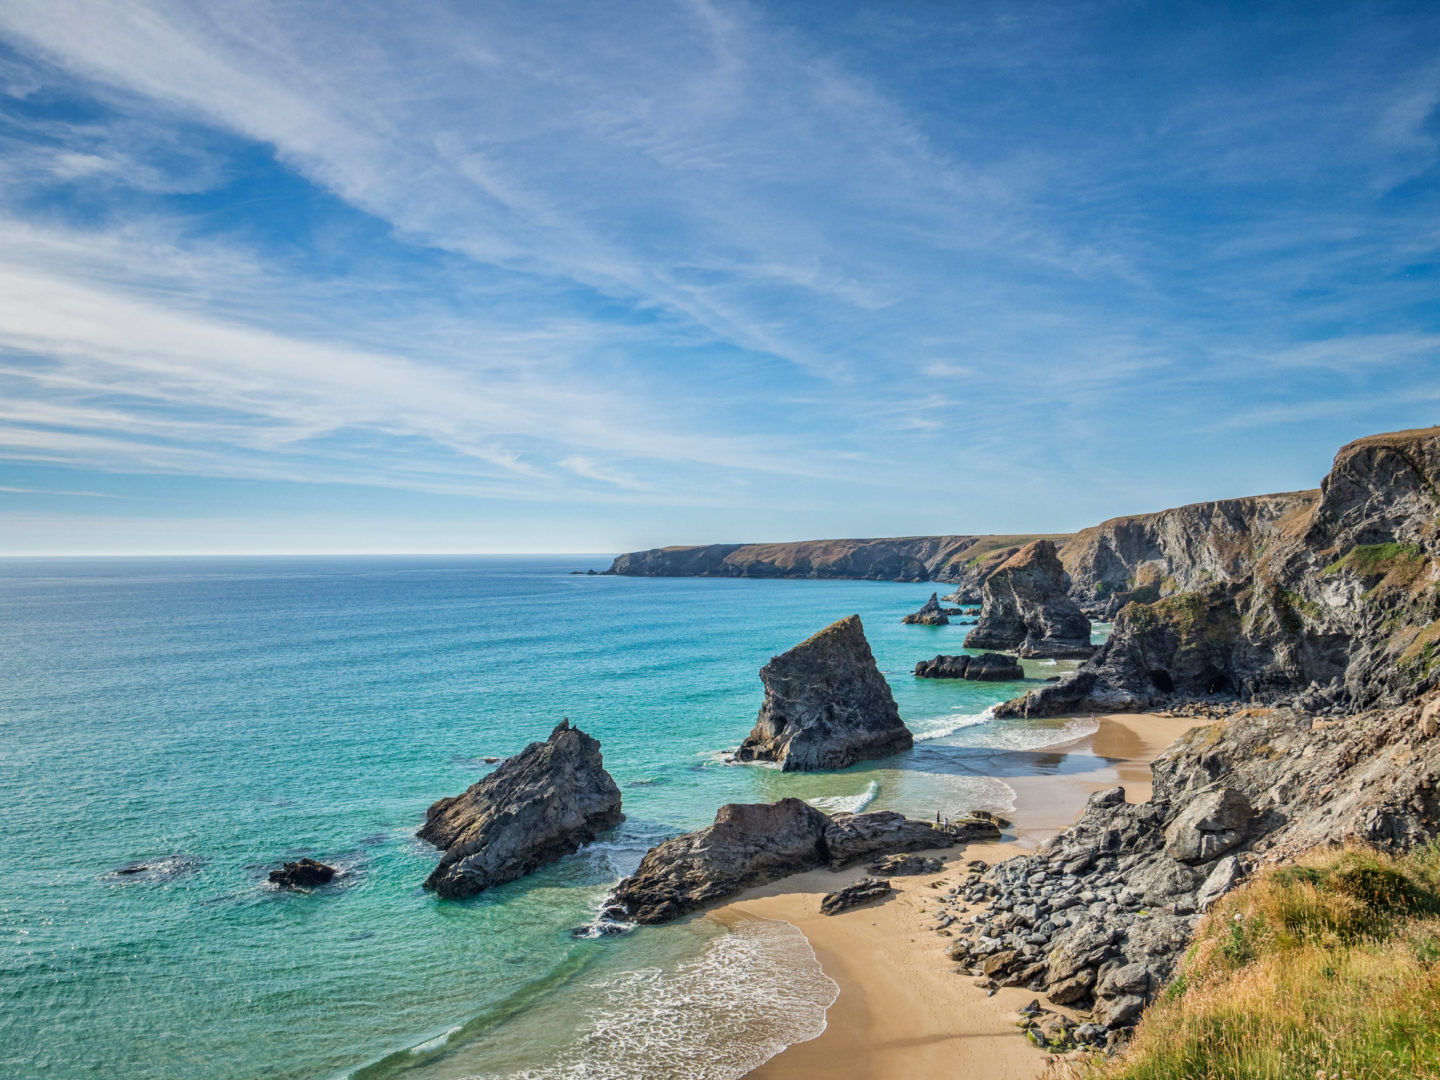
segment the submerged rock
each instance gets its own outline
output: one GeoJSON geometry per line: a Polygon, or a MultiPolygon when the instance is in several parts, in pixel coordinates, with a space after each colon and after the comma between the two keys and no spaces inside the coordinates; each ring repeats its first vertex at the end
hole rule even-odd
{"type": "Polygon", "coordinates": [[[337,872],[335,868],[309,858],[303,858],[296,862],[287,862],[279,869],[270,871],[268,878],[269,882],[283,888],[311,888],[323,885],[333,880],[337,872]]]}
{"type": "Polygon", "coordinates": [[[666,840],[648,852],[633,875],[619,883],[610,901],[626,910],[632,920],[644,924],[664,923],[755,886],[795,873],[822,868],[838,869],[881,854],[942,848],[973,838],[889,811],[828,816],[799,799],[789,798],[767,804],[729,804],[720,809],[712,826],[666,840]]]}
{"type": "Polygon", "coordinates": [[[1021,658],[1086,658],[1095,651],[1090,642],[1090,621],[1065,591],[1065,575],[1053,542],[1041,539],[1026,545],[1000,565],[986,580],[982,588],[983,606],[978,626],[965,638],[965,647],[981,649],[1015,649],[1021,658]]]}
{"type": "Polygon", "coordinates": [[[1024,671],[1017,658],[994,652],[987,652],[979,656],[959,655],[938,655],[931,660],[918,662],[914,670],[915,677],[923,678],[947,678],[986,681],[1016,681],[1025,678],[1024,671]]]}
{"type": "Polygon", "coordinates": [[[890,895],[893,891],[891,884],[887,881],[864,876],[852,884],[830,893],[823,897],[820,907],[821,913],[825,915],[836,915],[846,910],[866,904],[890,895]]]}
{"type": "Polygon", "coordinates": [[[533,743],[458,796],[442,799],[431,806],[418,836],[445,851],[439,863],[424,883],[426,888],[450,898],[465,897],[525,875],[571,853],[622,821],[620,790],[603,766],[599,743],[565,720],[553,730],[547,741],[533,743]]]}
{"type": "Polygon", "coordinates": [[[877,667],[857,614],[838,621],[766,664],[759,673],[766,692],[756,725],[735,753],[736,761],[778,761],[783,771],[811,771],[842,768],[862,760],[885,757],[913,746],[913,736],[901,719],[891,691],[877,667]]]}

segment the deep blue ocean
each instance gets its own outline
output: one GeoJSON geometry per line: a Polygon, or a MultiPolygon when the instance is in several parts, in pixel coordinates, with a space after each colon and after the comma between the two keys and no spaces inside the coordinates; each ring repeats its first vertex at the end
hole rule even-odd
{"type": "MultiPolygon", "coordinates": [[[[705,918],[601,941],[572,938],[613,883],[659,838],[708,823],[721,803],[801,796],[827,809],[896,808],[918,816],[1012,807],[1005,752],[1049,746],[1084,733],[1063,724],[988,720],[984,711],[1022,686],[913,679],[915,661],[959,649],[967,627],[901,626],[932,587],[877,582],[639,579],[570,574],[609,565],[609,556],[0,560],[0,1076],[22,1078],[106,1077],[217,1080],[344,1077],[735,1077],[821,1026],[834,991],[799,934],[781,923],[724,929],[705,918]],[[506,756],[547,735],[562,716],[596,737],[623,795],[627,822],[612,836],[542,872],[465,902],[440,901],[419,887],[438,855],[413,837],[428,805],[485,775],[484,756],[506,756]],[[848,613],[857,613],[918,744],[910,754],[832,774],[800,776],[720,761],[751,728],[763,696],[757,670],[773,655],[848,613]],[[340,866],[337,884],[303,894],[268,886],[268,869],[305,854],[340,866]]],[[[1058,668],[1026,665],[1040,679],[1058,668]]]]}

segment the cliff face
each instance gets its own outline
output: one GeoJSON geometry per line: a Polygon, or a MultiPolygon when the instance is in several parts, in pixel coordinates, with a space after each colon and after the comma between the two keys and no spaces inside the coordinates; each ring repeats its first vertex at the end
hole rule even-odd
{"type": "Polygon", "coordinates": [[[972,583],[977,590],[976,569],[994,550],[1014,550],[1034,537],[949,535],[899,538],[821,540],[786,543],[664,547],[617,556],[607,574],[627,576],[691,576],[714,577],[823,578],[972,583]]]}
{"type": "Polygon", "coordinates": [[[982,587],[982,609],[978,625],[965,639],[964,647],[979,649],[1016,649],[1021,657],[1088,657],[1092,652],[1089,621],[1065,591],[1065,577],[1053,543],[1045,539],[1026,545],[994,570],[982,587]]]}
{"type": "Polygon", "coordinates": [[[1358,707],[1403,701],[1440,680],[1440,448],[1440,427],[1370,437],[1342,447],[1316,498],[1297,501],[1291,511],[1270,519],[1250,545],[1254,563],[1237,578],[1121,609],[1109,642],[1071,679],[1000,707],[1003,715],[1049,715],[1077,709],[1150,707],[1173,695],[1231,694],[1245,699],[1278,700],[1294,696],[1305,707],[1358,707]]]}
{"type": "Polygon", "coordinates": [[[1321,493],[1314,490],[1193,504],[1149,514],[1116,518],[1076,533],[1060,550],[1061,561],[1069,578],[1072,598],[1099,616],[1111,617],[1133,598],[1144,602],[1246,578],[1271,537],[1289,521],[1313,508],[1321,493]]]}

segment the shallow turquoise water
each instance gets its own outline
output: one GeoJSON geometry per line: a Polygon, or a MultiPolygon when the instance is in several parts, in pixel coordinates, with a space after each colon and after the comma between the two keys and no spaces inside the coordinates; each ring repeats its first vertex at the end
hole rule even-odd
{"type": "Polygon", "coordinates": [[[709,822],[719,804],[799,795],[832,809],[872,803],[921,815],[1011,805],[1003,751],[1057,742],[1055,726],[983,721],[984,708],[1017,692],[1017,685],[914,680],[915,660],[957,650],[967,628],[901,626],[931,588],[891,583],[608,578],[568,574],[609,559],[467,558],[360,559],[0,560],[0,1074],[19,1077],[276,1078],[362,1075],[732,1076],[822,1024],[829,982],[805,964],[805,945],[772,926],[729,936],[703,920],[600,942],[571,939],[609,886],[659,837],[709,822]],[[440,902],[419,888],[436,855],[412,836],[429,804],[484,775],[483,756],[507,755],[546,735],[563,715],[601,740],[629,819],[615,836],[535,876],[464,903],[440,902]],[[757,670],[769,657],[850,612],[859,613],[905,718],[921,740],[912,754],[835,774],[797,777],[718,761],[751,727],[762,696],[757,670]],[[341,865],[341,883],[311,894],[277,893],[264,882],[271,866],[304,854],[341,865]],[[716,988],[761,987],[783,969],[793,1001],[755,1016],[716,988]],[[112,871],[141,860],[159,870],[122,878],[112,871]]]}

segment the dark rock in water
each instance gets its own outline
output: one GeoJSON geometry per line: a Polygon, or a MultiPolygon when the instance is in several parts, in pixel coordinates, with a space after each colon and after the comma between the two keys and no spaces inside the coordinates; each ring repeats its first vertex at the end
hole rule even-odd
{"type": "Polygon", "coordinates": [[[1000,653],[988,652],[979,656],[957,655],[938,655],[931,660],[918,662],[913,672],[917,678],[948,678],[987,681],[1016,681],[1024,678],[1024,672],[1017,658],[1000,653]]]}
{"type": "Polygon", "coordinates": [[[666,840],[646,854],[635,873],[618,884],[612,898],[635,922],[650,924],[667,922],[752,887],[792,874],[824,867],[834,870],[882,854],[947,847],[975,836],[909,819],[895,812],[827,815],[800,800],[790,798],[767,804],[729,804],[720,809],[712,826],[666,840]]]}
{"type": "Polygon", "coordinates": [[[442,799],[431,806],[418,836],[445,851],[439,863],[424,883],[426,888],[448,898],[465,897],[525,875],[577,850],[623,820],[620,790],[604,768],[599,742],[569,724],[566,718],[544,743],[533,743],[459,796],[442,799]]]}
{"type": "Polygon", "coordinates": [[[842,768],[862,760],[885,757],[913,746],[913,736],[901,719],[891,691],[877,667],[857,614],[840,620],[766,664],[759,673],[766,693],[755,727],[736,752],[736,761],[777,760],[783,771],[811,771],[842,768]]]}
{"type": "Polygon", "coordinates": [[[944,863],[941,859],[910,854],[898,855],[887,856],[871,864],[868,868],[869,874],[881,877],[904,876],[912,876],[931,873],[937,873],[943,869],[944,863]]]}
{"type": "Polygon", "coordinates": [[[482,759],[485,764],[493,764],[497,763],[500,759],[494,756],[487,756],[482,759]]]}
{"type": "Polygon", "coordinates": [[[949,621],[948,615],[941,607],[937,593],[932,593],[931,597],[917,612],[904,616],[901,621],[906,624],[935,625],[946,625],[949,621]]]}
{"type": "Polygon", "coordinates": [[[117,869],[112,873],[122,876],[126,876],[146,873],[150,872],[152,868],[146,864],[135,864],[117,869]]]}
{"type": "Polygon", "coordinates": [[[312,888],[328,883],[335,877],[337,872],[335,868],[309,858],[304,858],[296,862],[284,862],[282,869],[272,870],[269,874],[269,882],[284,888],[312,888]]]}
{"type": "Polygon", "coordinates": [[[201,863],[199,858],[187,855],[171,855],[152,860],[130,864],[109,872],[108,876],[125,879],[131,882],[147,881],[152,882],[170,881],[188,874],[198,868],[201,863]]]}
{"type": "Polygon", "coordinates": [[[893,886],[887,881],[866,877],[858,880],[854,883],[826,895],[822,900],[820,910],[823,915],[835,915],[846,910],[875,901],[891,894],[893,886]]]}
{"type": "Polygon", "coordinates": [[[1048,657],[1088,658],[1095,650],[1090,643],[1090,622],[1066,592],[1064,573],[1054,543],[1041,539],[1023,547],[994,571],[981,587],[984,600],[979,625],[965,638],[965,647],[981,649],[1015,649],[1021,658],[1048,657]]]}

